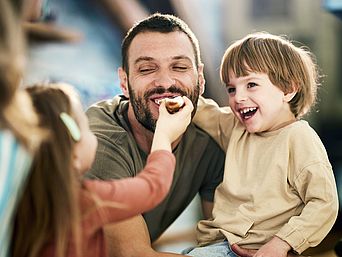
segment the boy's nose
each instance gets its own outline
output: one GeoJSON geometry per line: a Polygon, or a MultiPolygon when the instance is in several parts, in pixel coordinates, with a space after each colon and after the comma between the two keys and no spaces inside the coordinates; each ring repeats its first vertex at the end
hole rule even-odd
{"type": "Polygon", "coordinates": [[[247,93],[245,91],[241,90],[237,90],[235,94],[235,101],[238,103],[242,102],[246,100],[247,100],[247,93]]]}

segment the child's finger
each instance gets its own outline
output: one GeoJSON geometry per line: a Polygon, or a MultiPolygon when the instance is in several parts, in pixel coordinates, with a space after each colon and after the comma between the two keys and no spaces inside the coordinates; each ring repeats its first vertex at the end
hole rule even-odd
{"type": "Polygon", "coordinates": [[[165,100],[161,100],[159,107],[159,113],[164,113],[162,114],[168,113],[165,105],[165,100]]]}
{"type": "Polygon", "coordinates": [[[184,96],[183,95],[183,99],[185,103],[186,104],[182,107],[188,109],[188,111],[192,112],[193,108],[194,109],[193,105],[191,101],[188,97],[184,96]]]}

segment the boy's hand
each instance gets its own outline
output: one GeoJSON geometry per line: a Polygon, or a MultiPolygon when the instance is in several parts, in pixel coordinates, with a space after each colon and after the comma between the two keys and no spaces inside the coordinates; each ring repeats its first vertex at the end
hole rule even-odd
{"type": "Polygon", "coordinates": [[[240,247],[236,244],[232,244],[232,250],[238,255],[242,257],[288,257],[297,257],[299,256],[291,253],[287,253],[291,250],[291,246],[288,243],[277,237],[274,237],[274,238],[264,245],[258,250],[245,249],[240,247]]]}

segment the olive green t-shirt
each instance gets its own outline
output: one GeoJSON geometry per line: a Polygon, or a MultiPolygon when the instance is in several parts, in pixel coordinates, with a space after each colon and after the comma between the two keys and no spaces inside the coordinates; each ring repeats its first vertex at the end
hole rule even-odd
{"type": "MultiPolygon", "coordinates": [[[[198,192],[203,200],[213,201],[215,188],[222,181],[225,156],[223,152],[215,142],[211,139],[209,135],[191,123],[183,136],[182,140],[173,152],[176,157],[176,168],[170,192],[164,201],[154,209],[149,212],[142,214],[147,224],[152,241],[156,240],[190,203],[198,192]]],[[[100,102],[90,107],[87,111],[90,127],[98,139],[98,147],[94,164],[92,169],[85,175],[90,178],[105,179],[116,179],[136,176],[143,168],[146,162],[147,156],[138,146],[130,129],[127,119],[128,101],[122,96],[117,96],[110,100],[100,102]]]]}

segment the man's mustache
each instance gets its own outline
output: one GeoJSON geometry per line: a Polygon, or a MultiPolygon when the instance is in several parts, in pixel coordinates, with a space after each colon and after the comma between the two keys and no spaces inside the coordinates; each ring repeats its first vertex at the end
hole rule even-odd
{"type": "Polygon", "coordinates": [[[145,98],[147,98],[151,96],[151,95],[158,94],[170,93],[183,95],[187,95],[187,92],[179,88],[174,85],[173,85],[168,88],[167,89],[161,86],[153,88],[145,92],[144,97],[145,98]]]}

